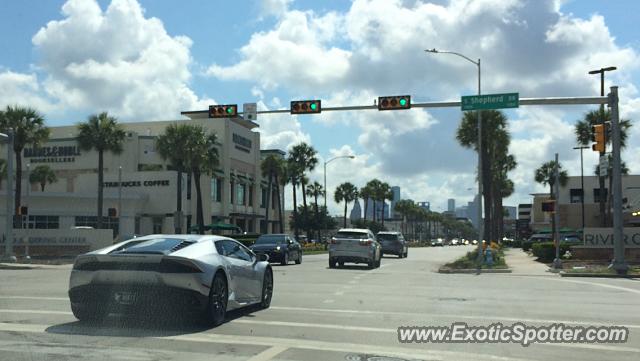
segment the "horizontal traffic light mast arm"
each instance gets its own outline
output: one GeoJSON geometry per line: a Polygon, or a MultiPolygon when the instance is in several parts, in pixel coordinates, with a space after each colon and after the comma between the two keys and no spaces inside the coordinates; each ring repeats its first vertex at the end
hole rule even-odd
{"type": "MultiPolygon", "coordinates": [[[[595,105],[606,104],[610,101],[607,96],[594,96],[590,97],[559,97],[537,98],[519,98],[519,105],[587,105],[591,104],[595,105]]],[[[412,108],[431,108],[454,107],[461,107],[461,101],[446,101],[444,102],[434,102],[414,103],[410,104],[412,108]]],[[[377,105],[363,105],[361,106],[324,107],[323,106],[322,111],[343,111],[366,110],[378,110],[377,105]]],[[[275,110],[259,110],[256,114],[266,114],[291,113],[291,109],[279,109],[275,110]]],[[[180,113],[186,115],[190,114],[205,113],[209,114],[207,109],[202,111],[187,111],[180,113]]],[[[236,114],[242,114],[241,111],[236,114]]]]}

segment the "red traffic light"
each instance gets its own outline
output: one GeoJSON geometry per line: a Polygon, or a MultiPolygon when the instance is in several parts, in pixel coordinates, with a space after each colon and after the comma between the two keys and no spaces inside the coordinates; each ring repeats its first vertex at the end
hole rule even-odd
{"type": "Polygon", "coordinates": [[[321,113],[321,100],[305,100],[303,101],[291,101],[290,112],[292,114],[306,114],[321,113]]]}
{"type": "Polygon", "coordinates": [[[388,110],[407,109],[411,109],[411,98],[408,94],[403,96],[382,96],[378,98],[378,110],[388,110]]]}
{"type": "Polygon", "coordinates": [[[236,117],[238,112],[237,111],[237,104],[230,104],[228,105],[213,105],[209,106],[209,118],[217,118],[236,117]]]}

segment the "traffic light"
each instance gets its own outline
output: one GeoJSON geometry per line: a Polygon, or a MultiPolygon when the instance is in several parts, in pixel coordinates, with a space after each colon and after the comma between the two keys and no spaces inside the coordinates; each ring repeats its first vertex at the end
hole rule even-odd
{"type": "Polygon", "coordinates": [[[113,218],[117,217],[117,213],[116,208],[108,208],[108,217],[112,217],[113,218]]]}
{"type": "Polygon", "coordinates": [[[290,108],[290,114],[306,114],[321,113],[321,100],[305,100],[303,101],[291,101],[290,108]]]}
{"type": "Polygon", "coordinates": [[[209,118],[217,118],[236,117],[238,112],[237,111],[237,104],[231,104],[227,105],[209,105],[209,118]]]}
{"type": "Polygon", "coordinates": [[[606,152],[605,133],[605,128],[604,124],[598,124],[592,126],[592,141],[596,143],[592,145],[592,150],[602,153],[606,152]]]}
{"type": "Polygon", "coordinates": [[[383,96],[378,98],[378,110],[386,110],[407,109],[411,109],[411,98],[408,94],[404,96],[383,96]]]}

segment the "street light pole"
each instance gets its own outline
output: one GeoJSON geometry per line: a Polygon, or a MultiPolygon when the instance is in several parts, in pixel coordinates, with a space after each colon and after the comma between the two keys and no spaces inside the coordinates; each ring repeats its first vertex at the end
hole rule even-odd
{"type": "Polygon", "coordinates": [[[324,162],[324,205],[325,211],[327,208],[327,176],[326,178],[327,172],[326,173],[327,168],[327,164],[337,159],[346,158],[353,159],[356,157],[353,155],[345,155],[341,156],[337,156],[328,160],[324,162]]]}
{"type": "Polygon", "coordinates": [[[13,129],[9,128],[6,134],[0,132],[0,137],[5,138],[7,145],[7,171],[6,206],[5,252],[4,257],[6,261],[12,262],[16,262],[17,260],[13,253],[13,217],[15,210],[13,206],[13,178],[14,174],[12,152],[13,149],[14,135],[13,129]]]}
{"type": "MultiPolygon", "coordinates": [[[[482,250],[483,252],[482,242],[484,238],[484,226],[482,214],[483,214],[482,206],[483,184],[483,166],[482,143],[483,143],[482,136],[482,119],[481,110],[477,111],[478,132],[477,136],[478,140],[478,208],[477,212],[478,222],[478,261],[480,262],[482,258],[482,250]]],[[[425,50],[425,52],[432,53],[452,54],[460,57],[468,61],[477,66],[478,70],[478,87],[477,91],[478,95],[481,95],[481,59],[478,58],[477,62],[462,54],[450,51],[441,51],[434,48],[425,50]]]]}
{"type": "MultiPolygon", "coordinates": [[[[600,222],[602,227],[607,227],[607,223],[605,209],[605,182],[604,178],[599,169],[599,207],[600,215],[602,216],[600,222]]],[[[589,71],[589,74],[593,75],[596,74],[600,74],[600,96],[605,96],[604,89],[605,72],[609,71],[613,71],[618,68],[611,66],[613,67],[602,68],[595,70],[589,71]]],[[[604,104],[601,104],[600,108],[600,112],[601,116],[599,124],[605,125],[604,112],[604,104]]],[[[607,137],[608,135],[606,131],[604,132],[605,140],[605,151],[600,153],[600,157],[606,156],[606,144],[608,141],[607,137]]],[[[611,190],[608,192],[611,193],[611,190]]]]}
{"type": "Polygon", "coordinates": [[[581,146],[577,147],[573,147],[574,150],[580,149],[581,171],[581,213],[582,227],[584,233],[585,223],[585,218],[584,197],[584,181],[583,154],[583,150],[590,148],[587,146],[581,146]]]}

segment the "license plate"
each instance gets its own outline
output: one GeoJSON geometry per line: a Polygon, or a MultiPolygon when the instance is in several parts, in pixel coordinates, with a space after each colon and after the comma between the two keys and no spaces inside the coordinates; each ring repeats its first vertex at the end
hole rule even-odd
{"type": "Polygon", "coordinates": [[[114,298],[117,303],[123,304],[127,305],[132,304],[135,302],[136,297],[135,293],[131,292],[117,292],[114,294],[114,298]]]}

